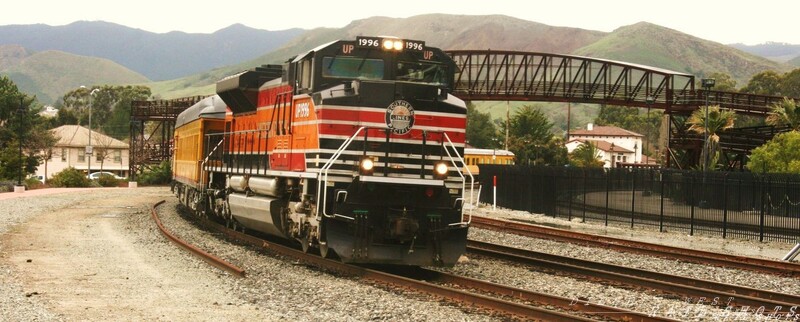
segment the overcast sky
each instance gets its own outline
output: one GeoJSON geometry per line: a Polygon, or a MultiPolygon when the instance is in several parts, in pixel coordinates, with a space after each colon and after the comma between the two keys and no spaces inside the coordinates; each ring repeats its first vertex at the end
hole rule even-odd
{"type": "Polygon", "coordinates": [[[725,1],[705,0],[671,0],[667,1],[637,0],[461,0],[457,1],[433,0],[400,0],[396,1],[364,0],[302,0],[220,1],[148,0],[126,1],[92,0],[22,0],[6,6],[0,18],[0,25],[41,23],[56,26],[82,20],[100,20],[159,33],[178,31],[194,33],[210,33],[236,23],[259,29],[278,30],[293,28],[342,27],[355,20],[378,16],[403,18],[420,14],[437,13],[468,15],[500,14],[555,26],[564,26],[609,32],[619,27],[645,21],[670,28],[702,38],[726,44],[733,43],[757,44],[769,41],[800,44],[800,29],[797,17],[800,12],[800,0],[725,1]]]}

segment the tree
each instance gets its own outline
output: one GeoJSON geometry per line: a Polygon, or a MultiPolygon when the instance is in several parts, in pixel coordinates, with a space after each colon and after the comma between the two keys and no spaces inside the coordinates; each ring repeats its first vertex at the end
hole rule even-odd
{"type": "Polygon", "coordinates": [[[785,98],[781,101],[775,103],[771,106],[771,110],[766,119],[766,123],[773,126],[789,126],[794,131],[800,130],[800,109],[795,101],[789,98],[785,98]]]}
{"type": "MultiPolygon", "coordinates": [[[[551,140],[553,136],[551,130],[553,126],[546,117],[539,109],[526,105],[516,112],[513,117],[509,120],[509,144],[508,149],[515,154],[518,164],[533,163],[545,165],[552,165],[557,161],[554,157],[559,155],[559,151],[550,149],[559,149],[550,144],[551,140]]],[[[505,132],[506,124],[501,124],[502,132],[505,132]]]]}
{"type": "Polygon", "coordinates": [[[780,95],[788,97],[800,97],[800,68],[799,68],[783,75],[781,85],[780,95]]]}
{"type": "Polygon", "coordinates": [[[62,97],[56,126],[67,124],[75,124],[87,126],[90,104],[91,108],[93,128],[118,139],[124,139],[129,136],[131,107],[132,101],[147,99],[150,95],[150,88],[143,86],[114,86],[106,85],[89,88],[79,88],[67,93],[62,97]],[[90,98],[91,92],[95,89],[99,90],[90,98]]]}
{"type": "Polygon", "coordinates": [[[777,135],[770,141],[752,151],[747,167],[751,172],[770,173],[789,173],[800,174],[800,132],[794,131],[783,133],[777,135]]]}
{"type": "Polygon", "coordinates": [[[689,130],[702,135],[707,133],[708,135],[701,153],[701,162],[705,165],[704,169],[715,169],[719,155],[719,138],[718,133],[733,127],[736,115],[732,110],[722,109],[717,105],[712,106],[706,106],[693,112],[687,121],[690,125],[689,130]],[[708,117],[706,120],[706,113],[708,117]]]}
{"type": "Polygon", "coordinates": [[[487,113],[482,113],[479,111],[470,103],[467,107],[467,117],[466,138],[468,143],[472,146],[478,148],[498,148],[499,146],[497,138],[496,128],[492,122],[490,115],[487,113]]]}
{"type": "Polygon", "coordinates": [[[578,167],[596,168],[600,168],[604,166],[604,163],[601,159],[600,153],[596,146],[591,141],[587,141],[576,148],[573,152],[569,154],[569,161],[570,165],[578,167]]]}
{"type": "Polygon", "coordinates": [[[740,89],[740,92],[761,95],[781,95],[780,89],[783,77],[776,72],[771,70],[758,73],[751,78],[746,86],[740,89]]]}
{"type": "Polygon", "coordinates": [[[29,97],[19,91],[16,85],[6,76],[0,76],[0,179],[13,179],[18,177],[21,168],[23,175],[34,173],[39,163],[43,158],[42,152],[50,149],[56,141],[51,132],[47,131],[45,127],[45,122],[38,114],[42,107],[36,103],[34,98],[29,97]],[[20,158],[20,146],[22,146],[22,158],[20,158]]]}

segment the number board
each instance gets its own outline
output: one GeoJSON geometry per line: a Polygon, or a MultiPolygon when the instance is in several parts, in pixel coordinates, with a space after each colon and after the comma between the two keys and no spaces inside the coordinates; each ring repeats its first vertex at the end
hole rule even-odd
{"type": "MultiPolygon", "coordinates": [[[[356,37],[356,47],[363,48],[370,48],[379,49],[382,47],[382,43],[384,39],[379,37],[356,37]]],[[[401,40],[404,44],[404,50],[423,51],[425,48],[425,41],[409,40],[401,40]]]]}
{"type": "Polygon", "coordinates": [[[357,37],[356,40],[356,46],[362,48],[380,48],[381,46],[381,38],[375,37],[357,37]]]}
{"type": "Polygon", "coordinates": [[[425,48],[425,43],[424,41],[410,40],[404,40],[405,44],[405,50],[423,51],[425,48]]]}

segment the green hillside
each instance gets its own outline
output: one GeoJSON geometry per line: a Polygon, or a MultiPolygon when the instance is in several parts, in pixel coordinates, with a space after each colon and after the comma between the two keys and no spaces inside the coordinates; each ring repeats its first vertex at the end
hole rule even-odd
{"type": "Polygon", "coordinates": [[[795,67],[800,67],[800,56],[798,56],[788,61],[787,64],[788,64],[795,67]]]}
{"type": "Polygon", "coordinates": [[[742,86],[756,73],[767,70],[773,70],[781,72],[789,71],[791,67],[714,42],[705,40],[667,28],[645,22],[641,22],[636,24],[619,28],[598,41],[575,51],[574,54],[622,61],[647,65],[700,76],[718,72],[730,75],[736,80],[738,86],[742,86]]]}
{"type": "Polygon", "coordinates": [[[58,51],[47,51],[31,53],[18,46],[0,46],[0,73],[9,76],[19,88],[23,92],[36,96],[39,102],[46,104],[52,104],[67,92],[76,88],[81,85],[89,86],[96,85],[119,85],[150,82],[147,78],[112,61],[105,59],[75,55],[58,51]]]}

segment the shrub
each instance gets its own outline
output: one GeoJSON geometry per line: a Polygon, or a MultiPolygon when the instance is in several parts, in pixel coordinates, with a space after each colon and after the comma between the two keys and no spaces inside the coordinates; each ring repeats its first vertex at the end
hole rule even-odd
{"type": "Polygon", "coordinates": [[[39,179],[34,177],[31,177],[24,180],[24,186],[25,184],[27,190],[36,189],[40,188],[44,185],[39,179]]]}
{"type": "Polygon", "coordinates": [[[115,177],[110,175],[104,174],[99,177],[97,181],[98,181],[99,185],[105,187],[116,187],[120,184],[119,183],[121,180],[116,179],[115,177]]]}
{"type": "Polygon", "coordinates": [[[54,175],[49,182],[52,186],[57,187],[86,187],[90,186],[91,182],[82,172],[78,170],[73,167],[69,167],[54,175]]]}
{"type": "Polygon", "coordinates": [[[145,171],[139,175],[136,181],[143,185],[162,185],[169,184],[172,180],[171,166],[169,161],[165,160],[161,164],[150,169],[145,171]]]}

